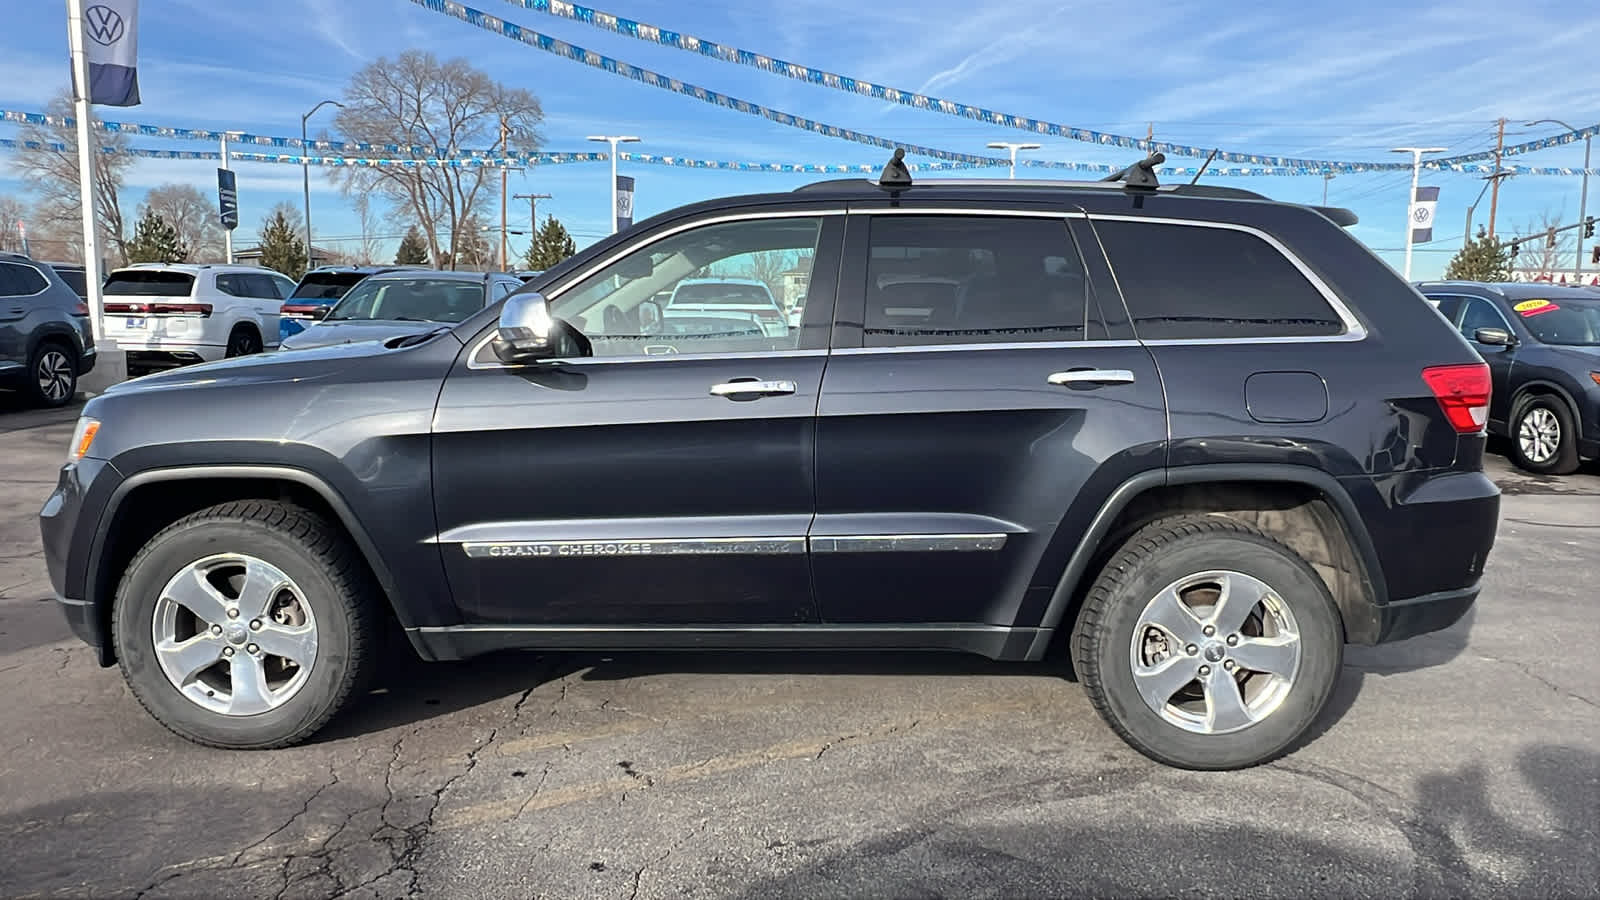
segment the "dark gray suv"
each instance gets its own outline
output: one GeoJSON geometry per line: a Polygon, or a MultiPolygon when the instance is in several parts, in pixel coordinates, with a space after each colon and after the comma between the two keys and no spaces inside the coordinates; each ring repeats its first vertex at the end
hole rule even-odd
{"type": "Polygon", "coordinates": [[[93,368],[96,353],[86,304],[49,265],[38,263],[20,254],[0,253],[0,386],[23,391],[38,405],[53,407],[64,405],[76,395],[78,377],[93,368]]]}

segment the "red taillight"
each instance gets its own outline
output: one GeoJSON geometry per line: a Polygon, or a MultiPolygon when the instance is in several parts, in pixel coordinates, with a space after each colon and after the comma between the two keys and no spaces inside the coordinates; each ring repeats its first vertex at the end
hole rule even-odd
{"type": "Polygon", "coordinates": [[[280,315],[295,318],[318,318],[322,312],[327,308],[320,304],[283,304],[280,310],[280,315]]]}
{"type": "Polygon", "coordinates": [[[1489,367],[1483,363],[1427,367],[1422,372],[1422,377],[1436,398],[1450,423],[1460,433],[1482,432],[1487,422],[1492,384],[1489,367]]]}
{"type": "Polygon", "coordinates": [[[128,315],[197,315],[203,317],[210,317],[213,308],[211,304],[168,302],[157,301],[148,303],[128,302],[105,303],[105,313],[114,313],[128,315]]]}
{"type": "Polygon", "coordinates": [[[86,302],[82,302],[80,301],[73,310],[73,315],[81,317],[87,317],[89,314],[89,308],[86,302]]]}

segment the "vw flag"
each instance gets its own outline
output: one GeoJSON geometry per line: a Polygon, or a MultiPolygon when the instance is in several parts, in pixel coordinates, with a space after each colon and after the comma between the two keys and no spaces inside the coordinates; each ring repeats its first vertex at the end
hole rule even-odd
{"type": "Polygon", "coordinates": [[[137,0],[94,0],[83,11],[83,41],[88,65],[89,103],[110,106],[134,106],[140,103],[137,75],[137,0]]]}
{"type": "Polygon", "coordinates": [[[634,186],[635,181],[633,177],[619,175],[616,179],[616,206],[615,215],[616,231],[620,232],[628,228],[633,224],[634,186]]]}
{"type": "Polygon", "coordinates": [[[1423,243],[1431,241],[1433,220],[1440,188],[1436,187],[1426,187],[1418,186],[1410,211],[1411,238],[1413,243],[1423,243]]]}

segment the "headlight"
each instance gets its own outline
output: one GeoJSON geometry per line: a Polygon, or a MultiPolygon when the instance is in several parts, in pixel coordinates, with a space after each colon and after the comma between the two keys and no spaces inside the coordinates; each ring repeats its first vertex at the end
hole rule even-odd
{"type": "Polygon", "coordinates": [[[98,420],[87,417],[79,417],[69,447],[68,462],[75,462],[81,460],[89,450],[95,439],[101,424],[98,420]]]}

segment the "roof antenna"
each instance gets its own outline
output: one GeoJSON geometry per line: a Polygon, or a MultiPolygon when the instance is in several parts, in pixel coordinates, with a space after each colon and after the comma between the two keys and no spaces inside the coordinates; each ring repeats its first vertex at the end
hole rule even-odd
{"type": "Polygon", "coordinates": [[[1218,149],[1213,149],[1190,183],[1191,186],[1197,183],[1199,179],[1209,165],[1217,155],[1219,151],[1218,149]]]}
{"type": "Polygon", "coordinates": [[[882,171],[878,183],[880,187],[893,191],[908,188],[912,185],[912,179],[908,168],[904,162],[905,152],[903,148],[895,148],[892,158],[882,171]]]}

